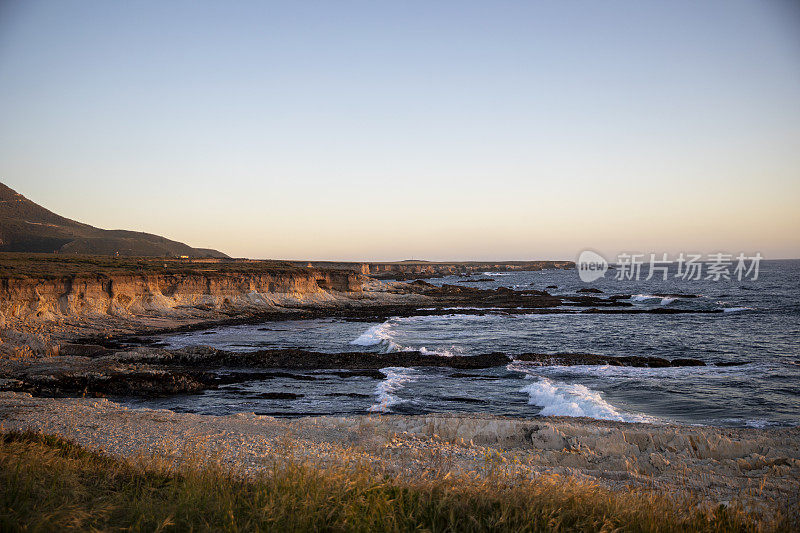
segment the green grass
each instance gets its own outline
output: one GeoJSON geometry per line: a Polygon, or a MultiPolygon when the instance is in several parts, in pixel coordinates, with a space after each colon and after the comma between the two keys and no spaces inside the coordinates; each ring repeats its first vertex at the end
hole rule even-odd
{"type": "Polygon", "coordinates": [[[457,477],[407,481],[378,474],[366,468],[321,467],[293,462],[272,463],[259,478],[247,480],[212,463],[194,467],[172,466],[161,460],[121,461],[93,453],[59,438],[30,434],[10,433],[0,436],[0,531],[112,530],[141,531],[479,531],[615,531],[689,531],[790,530],[798,523],[778,515],[765,523],[737,508],[721,508],[703,511],[687,502],[680,505],[650,493],[615,492],[545,476],[532,482],[501,475],[488,478],[457,477]]]}

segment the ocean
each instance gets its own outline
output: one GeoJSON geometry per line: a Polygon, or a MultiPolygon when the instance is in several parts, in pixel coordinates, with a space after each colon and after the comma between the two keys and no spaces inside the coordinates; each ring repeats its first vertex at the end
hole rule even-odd
{"type": "MultiPolygon", "coordinates": [[[[449,368],[383,368],[382,377],[341,375],[331,371],[296,371],[295,375],[228,385],[199,394],[147,399],[122,399],[127,405],[215,415],[245,412],[274,416],[452,413],[481,413],[517,417],[548,415],[575,416],[624,421],[746,427],[793,426],[800,422],[800,261],[761,261],[758,280],[684,280],[671,275],[667,281],[657,278],[647,281],[616,280],[614,269],[592,284],[582,283],[575,269],[526,272],[488,272],[475,277],[492,280],[465,285],[484,288],[540,289],[555,295],[574,295],[580,288],[593,287],[608,295],[631,295],[623,301],[638,309],[670,308],[693,310],[722,310],[718,313],[652,314],[597,314],[576,312],[560,314],[509,314],[500,309],[484,309],[481,314],[395,317],[377,323],[329,318],[217,327],[201,331],[163,335],[156,339],[169,348],[203,345],[239,352],[271,348],[299,348],[321,352],[417,350],[434,357],[502,352],[507,354],[576,352],[616,356],[647,356],[700,359],[708,366],[653,368],[613,366],[540,366],[516,361],[502,368],[462,371],[449,368]],[[291,393],[295,398],[279,398],[273,393],[291,393]]],[[[454,276],[426,280],[434,284],[456,284],[464,279],[454,276]]]]}

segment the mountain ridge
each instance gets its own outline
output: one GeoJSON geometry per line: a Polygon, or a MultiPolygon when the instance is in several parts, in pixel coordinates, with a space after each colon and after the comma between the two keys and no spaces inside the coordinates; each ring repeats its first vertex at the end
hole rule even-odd
{"type": "Polygon", "coordinates": [[[4,184],[0,182],[0,252],[66,253],[73,254],[108,255],[155,257],[174,257],[187,256],[192,258],[205,257],[228,258],[226,254],[214,249],[198,248],[154,234],[128,230],[106,230],[63,217],[35,203],[4,184]]]}

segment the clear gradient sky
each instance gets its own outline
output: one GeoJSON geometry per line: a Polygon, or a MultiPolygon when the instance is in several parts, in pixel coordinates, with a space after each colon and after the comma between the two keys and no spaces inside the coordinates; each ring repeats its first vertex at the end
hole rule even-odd
{"type": "Polygon", "coordinates": [[[460,2],[402,1],[326,2],[0,1],[0,181],[59,214],[106,229],[137,229],[238,256],[310,259],[572,259],[585,247],[605,252],[759,251],[768,258],[800,257],[800,4],[791,0],[460,2]]]}

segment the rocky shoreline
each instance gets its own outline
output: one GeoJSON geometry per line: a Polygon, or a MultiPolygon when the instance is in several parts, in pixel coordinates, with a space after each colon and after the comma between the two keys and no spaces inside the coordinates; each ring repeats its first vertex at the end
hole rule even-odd
{"type": "Polygon", "coordinates": [[[624,423],[575,418],[513,419],[482,415],[456,415],[317,417],[282,419],[245,413],[229,416],[210,416],[144,409],[128,409],[111,401],[82,398],[35,398],[23,393],[0,392],[0,416],[4,431],[32,431],[63,436],[93,450],[124,457],[172,457],[195,461],[200,457],[213,457],[244,475],[257,472],[274,459],[299,458],[329,465],[352,461],[403,476],[465,474],[481,476],[501,467],[513,474],[533,479],[542,474],[562,476],[618,490],[654,490],[674,496],[684,495],[697,505],[742,504],[749,510],[766,514],[796,506],[800,480],[800,428],[741,429],[624,423]]]}
{"type": "Polygon", "coordinates": [[[74,344],[64,346],[62,356],[36,359],[0,361],[0,390],[26,392],[36,396],[105,395],[148,397],[196,393],[226,384],[270,378],[277,372],[283,377],[303,379],[302,370],[331,370],[350,375],[367,375],[379,379],[385,378],[378,369],[389,367],[434,367],[458,370],[476,370],[508,366],[512,363],[570,366],[577,365],[601,365],[658,368],[696,366],[706,366],[703,361],[687,358],[670,360],[657,357],[619,357],[577,353],[547,354],[528,353],[511,356],[500,352],[470,356],[439,357],[416,351],[406,351],[385,353],[365,352],[326,353],[297,349],[280,349],[245,352],[232,352],[206,347],[197,347],[174,350],[146,347],[118,351],[95,345],[74,344]],[[243,369],[248,371],[230,374],[229,369],[243,369]]]}

